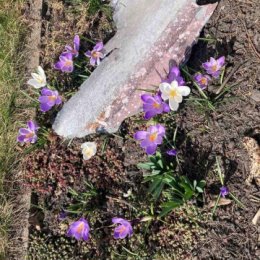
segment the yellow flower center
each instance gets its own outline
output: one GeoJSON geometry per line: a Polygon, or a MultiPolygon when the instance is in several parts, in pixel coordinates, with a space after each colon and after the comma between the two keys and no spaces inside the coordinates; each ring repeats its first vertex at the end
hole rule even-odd
{"type": "Polygon", "coordinates": [[[39,78],[41,77],[37,78],[38,83],[44,83],[44,82],[43,78],[39,78]]]}
{"type": "Polygon", "coordinates": [[[99,52],[95,51],[94,52],[93,50],[92,55],[94,58],[98,58],[100,56],[99,52]]]}
{"type": "Polygon", "coordinates": [[[91,157],[92,155],[92,149],[88,148],[85,148],[83,151],[83,152],[87,157],[91,157]]]}
{"type": "Polygon", "coordinates": [[[217,64],[216,64],[212,66],[212,71],[215,72],[217,71],[217,64]]]}
{"type": "Polygon", "coordinates": [[[77,234],[78,233],[82,233],[82,232],[84,228],[84,223],[82,223],[84,222],[80,223],[76,229],[77,234]]]}
{"type": "Polygon", "coordinates": [[[204,85],[207,84],[207,79],[206,78],[202,78],[200,82],[202,82],[200,83],[204,85]]]}
{"type": "Polygon", "coordinates": [[[160,108],[160,104],[159,104],[155,102],[154,101],[153,106],[155,109],[159,109],[160,108]]]}
{"type": "Polygon", "coordinates": [[[31,138],[35,135],[33,134],[35,133],[31,132],[25,135],[27,139],[28,138],[31,138]]]}
{"type": "Polygon", "coordinates": [[[126,229],[126,227],[122,225],[121,226],[118,231],[120,234],[123,233],[126,229]]]}
{"type": "Polygon", "coordinates": [[[50,96],[48,96],[48,100],[51,101],[55,101],[56,100],[56,96],[54,95],[50,96]]]}
{"type": "Polygon", "coordinates": [[[171,98],[175,98],[173,97],[177,96],[177,92],[176,89],[172,89],[171,91],[170,89],[169,96],[171,98]]]}
{"type": "Polygon", "coordinates": [[[70,60],[66,60],[65,65],[66,66],[71,66],[72,65],[72,61],[70,60]]]}
{"type": "Polygon", "coordinates": [[[149,138],[150,141],[153,142],[157,139],[157,133],[154,133],[150,135],[149,138]]]}

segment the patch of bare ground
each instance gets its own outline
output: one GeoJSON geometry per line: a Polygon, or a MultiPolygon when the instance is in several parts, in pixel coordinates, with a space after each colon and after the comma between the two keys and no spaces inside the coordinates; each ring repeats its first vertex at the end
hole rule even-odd
{"type": "MultiPolygon", "coordinates": [[[[30,259],[40,250],[44,250],[44,241],[48,241],[48,248],[52,248],[52,254],[57,254],[64,259],[115,259],[174,259],[210,259],[229,260],[256,259],[260,256],[257,247],[259,233],[256,226],[251,223],[259,207],[259,188],[254,180],[247,183],[251,167],[250,155],[244,145],[244,138],[248,136],[259,142],[259,133],[257,129],[260,125],[259,104],[254,93],[259,93],[260,74],[259,41],[260,2],[256,0],[222,0],[209,23],[204,30],[202,36],[208,35],[216,40],[212,42],[200,41],[194,48],[189,64],[195,69],[211,56],[225,55],[227,59],[226,75],[232,73],[227,84],[231,87],[214,111],[201,110],[193,103],[185,104],[179,115],[168,120],[176,120],[179,130],[177,145],[182,162],[184,172],[193,178],[202,177],[208,180],[203,208],[198,208],[188,211],[189,207],[175,211],[166,218],[166,222],[155,221],[149,225],[140,225],[138,218],[153,211],[158,213],[159,206],[156,202],[153,210],[149,209],[150,202],[146,186],[143,182],[142,173],[136,166],[138,162],[146,160],[145,154],[132,138],[134,131],[143,127],[138,121],[139,117],[127,119],[116,136],[95,136],[90,139],[98,142],[97,156],[86,162],[81,159],[80,145],[84,140],[75,140],[70,144],[61,141],[58,137],[51,136],[47,145],[37,153],[30,155],[27,166],[27,180],[29,185],[42,185],[43,191],[33,196],[33,202],[38,206],[31,209],[31,219],[30,259]],[[90,242],[82,244],[67,240],[66,236],[69,220],[75,219],[76,214],[70,213],[64,223],[58,220],[60,212],[77,202],[68,192],[69,187],[80,193],[87,191],[83,181],[91,182],[99,194],[91,199],[86,210],[90,210],[89,221],[94,230],[90,242]],[[213,171],[216,154],[221,158],[221,167],[226,176],[226,184],[245,206],[244,210],[233,203],[219,207],[214,220],[209,220],[210,204],[215,201],[219,191],[220,183],[213,171]],[[136,232],[132,239],[118,242],[113,239],[109,227],[112,216],[123,216],[130,219],[137,218],[134,226],[136,232]],[[34,173],[39,177],[48,176],[47,180],[39,178],[36,184],[31,182],[34,173]],[[68,253],[65,257],[58,249],[63,244],[68,253]],[[128,193],[133,195],[126,199],[128,193]]],[[[106,34],[100,33],[99,24],[104,14],[100,11],[92,22],[65,10],[66,4],[59,0],[48,1],[45,12],[41,61],[53,81],[56,77],[64,86],[77,87],[78,82],[69,77],[53,72],[52,65],[66,43],[71,42],[75,33],[82,34],[87,38],[106,41],[106,34]]],[[[45,250],[43,255],[48,257],[49,251],[45,250]]],[[[109,32],[110,25],[104,31],[109,32]]]]}

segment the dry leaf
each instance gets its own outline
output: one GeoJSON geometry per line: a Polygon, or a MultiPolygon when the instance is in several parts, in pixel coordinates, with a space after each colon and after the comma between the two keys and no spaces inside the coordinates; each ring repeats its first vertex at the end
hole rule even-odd
{"type": "MultiPolygon", "coordinates": [[[[218,205],[218,206],[222,206],[229,205],[232,201],[232,200],[224,198],[220,198],[218,205]]],[[[210,208],[213,208],[215,205],[216,201],[211,201],[209,205],[210,208]]]]}
{"type": "Polygon", "coordinates": [[[254,138],[249,137],[245,137],[243,140],[243,143],[247,151],[250,158],[251,163],[250,170],[250,174],[246,181],[248,183],[246,184],[250,184],[252,182],[253,178],[259,187],[260,185],[260,148],[257,142],[254,138]]]}
{"type": "Polygon", "coordinates": [[[257,223],[260,217],[260,208],[254,217],[252,221],[253,224],[256,225],[257,225],[257,223]]]}

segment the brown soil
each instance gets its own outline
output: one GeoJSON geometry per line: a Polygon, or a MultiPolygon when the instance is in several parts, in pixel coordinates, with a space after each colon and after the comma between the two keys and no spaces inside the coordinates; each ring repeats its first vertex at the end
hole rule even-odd
{"type": "MultiPolygon", "coordinates": [[[[230,85],[236,84],[214,112],[204,116],[194,111],[193,106],[186,106],[185,112],[179,117],[178,121],[191,141],[182,143],[183,153],[187,157],[185,171],[192,173],[197,170],[203,173],[207,172],[207,168],[203,167],[205,161],[210,163],[215,154],[221,155],[226,176],[226,183],[237,196],[246,206],[244,210],[231,206],[224,207],[219,210],[216,221],[205,223],[208,229],[207,238],[198,245],[198,259],[256,259],[260,256],[260,252],[257,251],[259,231],[251,222],[259,207],[259,187],[254,183],[247,185],[246,180],[250,173],[250,158],[243,144],[244,136],[254,137],[259,143],[260,139],[259,127],[260,127],[259,105],[260,99],[256,102],[253,98],[252,93],[260,93],[259,85],[260,81],[260,1],[238,1],[222,0],[204,31],[202,36],[210,35],[219,41],[214,45],[201,42],[195,47],[190,62],[194,67],[212,55],[226,55],[228,63],[227,76],[237,64],[242,64],[235,72],[228,83],[230,85]]],[[[208,177],[208,184],[206,200],[206,205],[211,200],[216,183],[212,177],[208,177]]]]}
{"type": "MultiPolygon", "coordinates": [[[[138,222],[138,218],[149,212],[150,198],[147,193],[147,185],[142,183],[142,174],[135,165],[147,157],[131,137],[137,128],[142,129],[141,125],[135,121],[138,117],[126,120],[116,136],[94,136],[87,138],[98,142],[98,154],[88,162],[81,159],[80,144],[85,140],[74,140],[70,146],[54,136],[50,136],[50,141],[44,148],[29,157],[27,166],[28,174],[40,176],[37,183],[43,190],[33,197],[34,203],[45,210],[31,209],[31,230],[40,229],[42,233],[60,237],[64,236],[64,224],[67,229],[68,222],[60,223],[57,218],[60,211],[76,201],[67,193],[67,188],[71,187],[81,193],[87,190],[82,180],[90,181],[98,191],[98,195],[91,199],[89,206],[92,212],[88,216],[93,229],[100,228],[93,234],[89,243],[83,245],[73,244],[77,253],[69,259],[145,259],[157,260],[162,259],[213,259],[226,260],[258,259],[260,255],[258,248],[259,231],[251,222],[259,207],[260,197],[259,188],[254,181],[248,185],[246,180],[250,174],[250,158],[243,144],[243,137],[250,136],[260,142],[260,132],[259,101],[255,101],[251,93],[259,93],[260,73],[260,4],[258,0],[222,0],[200,37],[209,35],[217,41],[211,42],[200,41],[194,48],[188,65],[195,69],[211,56],[226,55],[227,61],[226,76],[232,72],[228,85],[234,85],[217,105],[215,110],[211,111],[205,107],[201,109],[194,103],[188,101],[174,118],[179,128],[177,146],[182,163],[182,171],[192,178],[205,178],[207,182],[204,203],[197,213],[187,212],[188,208],[175,211],[167,217],[165,224],[155,220],[149,227],[138,222]],[[214,170],[216,154],[221,158],[222,169],[226,176],[226,184],[245,206],[244,210],[238,207],[234,202],[218,208],[214,221],[209,219],[210,206],[216,199],[220,185],[214,170]],[[130,219],[136,218],[135,236],[128,241],[116,241],[111,237],[110,220],[112,216],[123,216],[130,219]],[[125,257],[124,247],[137,254],[125,257]],[[126,199],[124,195],[128,190],[132,190],[133,198],[126,199]],[[241,65],[233,73],[232,70],[237,64],[241,65]],[[193,220],[188,219],[187,214],[191,214],[193,220]],[[114,252],[124,255],[119,258],[114,252]]],[[[63,39],[66,43],[72,39],[76,29],[80,35],[85,29],[65,19],[64,26],[70,27],[71,34],[63,37],[63,30],[55,27],[54,22],[65,14],[56,13],[53,4],[49,17],[51,31],[61,33],[56,37],[52,34],[45,34],[44,39],[49,35],[50,39],[63,39]]],[[[53,59],[62,49],[62,41],[57,41],[57,48],[50,44],[43,45],[42,61],[50,70],[53,59]],[[55,50],[55,55],[47,54],[55,50]]],[[[93,40],[107,39],[104,34],[100,34],[89,34],[93,40]]],[[[69,78],[64,80],[73,85],[74,81],[69,78]]],[[[87,30],[99,31],[90,25],[87,30]]],[[[67,219],[75,219],[75,215],[70,214],[67,219]]],[[[159,205],[155,205],[155,212],[158,213],[159,205]]],[[[49,3],[61,3],[56,0],[49,3]]],[[[53,73],[53,78],[59,75],[53,73]]],[[[101,20],[99,15],[97,21],[101,20]]]]}

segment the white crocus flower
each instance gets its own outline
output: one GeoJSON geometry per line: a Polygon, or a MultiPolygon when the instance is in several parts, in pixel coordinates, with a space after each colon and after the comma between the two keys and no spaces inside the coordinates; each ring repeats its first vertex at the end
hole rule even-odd
{"type": "Polygon", "coordinates": [[[32,78],[28,80],[27,84],[31,85],[32,86],[37,89],[41,88],[47,85],[45,72],[44,71],[41,66],[38,66],[37,71],[37,73],[31,73],[32,78]]]}
{"type": "Polygon", "coordinates": [[[83,157],[84,160],[88,160],[96,154],[97,148],[97,147],[95,142],[86,142],[81,145],[81,146],[83,157]]]}
{"type": "Polygon", "coordinates": [[[164,101],[169,100],[169,105],[172,111],[178,111],[179,103],[181,103],[183,99],[182,97],[184,96],[188,96],[190,93],[190,88],[186,86],[178,86],[178,82],[174,80],[171,84],[165,82],[160,84],[159,88],[162,94],[161,95],[161,96],[164,101]]]}

